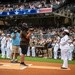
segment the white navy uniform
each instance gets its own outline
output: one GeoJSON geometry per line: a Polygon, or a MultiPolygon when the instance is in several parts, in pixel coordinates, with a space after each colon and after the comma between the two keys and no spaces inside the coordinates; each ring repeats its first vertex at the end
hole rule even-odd
{"type": "Polygon", "coordinates": [[[35,50],[35,46],[32,46],[31,49],[32,53],[32,57],[35,57],[36,55],[35,50]]]}
{"type": "Polygon", "coordinates": [[[65,36],[61,38],[60,43],[60,47],[62,55],[63,63],[62,67],[67,68],[68,68],[68,56],[69,44],[68,43],[69,37],[70,36],[66,35],[65,36]]]}
{"type": "Polygon", "coordinates": [[[8,58],[10,58],[11,54],[12,49],[11,51],[12,44],[12,40],[9,36],[9,38],[7,38],[7,45],[6,56],[8,58]]]}
{"type": "MultiPolygon", "coordinates": [[[[69,47],[68,56],[68,60],[72,60],[72,53],[74,49],[74,46],[72,42],[70,45],[69,43],[69,47]]],[[[71,42],[71,41],[72,40],[68,41],[71,42]]]]}
{"type": "Polygon", "coordinates": [[[6,48],[6,39],[5,34],[2,34],[1,46],[2,58],[5,58],[5,54],[6,48]]]}
{"type": "Polygon", "coordinates": [[[12,38],[10,38],[10,49],[12,53],[12,38]]]}
{"type": "Polygon", "coordinates": [[[21,57],[22,51],[21,53],[21,48],[19,46],[19,53],[21,57]]]}
{"type": "MultiPolygon", "coordinates": [[[[56,39],[58,49],[59,51],[60,47],[59,48],[60,45],[60,38],[61,37],[57,36],[56,39]]],[[[56,57],[61,58],[60,54],[56,57]]],[[[57,55],[58,53],[58,52],[57,50],[57,55]]]]}
{"type": "Polygon", "coordinates": [[[57,59],[57,55],[59,47],[59,44],[57,42],[54,46],[54,59],[57,59]]]}
{"type": "Polygon", "coordinates": [[[27,54],[27,56],[30,56],[30,47],[28,47],[27,54]]]}

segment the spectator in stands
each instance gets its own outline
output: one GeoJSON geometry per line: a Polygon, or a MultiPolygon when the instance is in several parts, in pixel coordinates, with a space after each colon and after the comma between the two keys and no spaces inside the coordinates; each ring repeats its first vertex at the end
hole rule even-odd
{"type": "Polygon", "coordinates": [[[35,9],[35,8],[34,4],[29,4],[30,8],[31,9],[35,9]]]}
{"type": "Polygon", "coordinates": [[[50,41],[48,43],[48,58],[52,58],[53,54],[52,56],[52,50],[53,48],[52,43],[52,39],[50,39],[50,41]]]}
{"type": "Polygon", "coordinates": [[[44,58],[47,58],[48,52],[48,47],[47,40],[45,38],[44,45],[44,49],[43,50],[44,54],[44,58]]]}

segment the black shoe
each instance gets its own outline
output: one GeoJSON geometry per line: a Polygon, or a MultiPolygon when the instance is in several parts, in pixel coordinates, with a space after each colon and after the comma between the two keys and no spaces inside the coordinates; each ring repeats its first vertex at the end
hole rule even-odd
{"type": "Polygon", "coordinates": [[[18,61],[18,60],[13,61],[16,63],[21,63],[19,62],[18,61]]]}
{"type": "Polygon", "coordinates": [[[0,64],[0,66],[3,66],[3,64],[0,64]]]}
{"type": "Polygon", "coordinates": [[[11,63],[15,63],[15,61],[13,60],[11,60],[11,63]]]}
{"type": "Polygon", "coordinates": [[[62,67],[60,68],[62,69],[66,69],[68,68],[62,67]]]}
{"type": "Polygon", "coordinates": [[[29,66],[24,63],[20,63],[20,65],[27,66],[29,66]]]}

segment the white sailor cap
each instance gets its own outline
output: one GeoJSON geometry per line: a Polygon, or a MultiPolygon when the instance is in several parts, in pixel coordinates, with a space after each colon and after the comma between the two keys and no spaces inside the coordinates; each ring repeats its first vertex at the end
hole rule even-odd
{"type": "Polygon", "coordinates": [[[72,42],[71,38],[69,41],[68,39],[68,42],[72,42]]]}
{"type": "Polygon", "coordinates": [[[53,41],[56,43],[58,41],[53,41]]]}
{"type": "Polygon", "coordinates": [[[2,37],[3,36],[6,34],[2,33],[2,37]]]}
{"type": "Polygon", "coordinates": [[[69,30],[66,29],[63,31],[69,33],[69,30]]]}
{"type": "Polygon", "coordinates": [[[6,34],[9,36],[11,34],[6,34]]]}

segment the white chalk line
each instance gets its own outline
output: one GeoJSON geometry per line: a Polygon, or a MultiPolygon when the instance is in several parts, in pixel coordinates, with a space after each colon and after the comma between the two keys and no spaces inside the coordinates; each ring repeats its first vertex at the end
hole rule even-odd
{"type": "MultiPolygon", "coordinates": [[[[0,63],[3,64],[3,65],[0,66],[10,67],[8,68],[7,69],[24,70],[25,68],[36,68],[36,69],[56,69],[56,70],[72,70],[69,68],[68,69],[61,69],[61,67],[53,67],[53,66],[38,66],[36,65],[35,66],[31,64],[27,64],[28,66],[22,66],[22,65],[20,65],[19,63],[18,64],[17,63],[0,63]],[[11,67],[14,66],[14,67],[17,66],[20,67],[21,66],[22,68],[10,68],[11,67]]],[[[5,69],[6,69],[6,68],[5,69]]]]}

